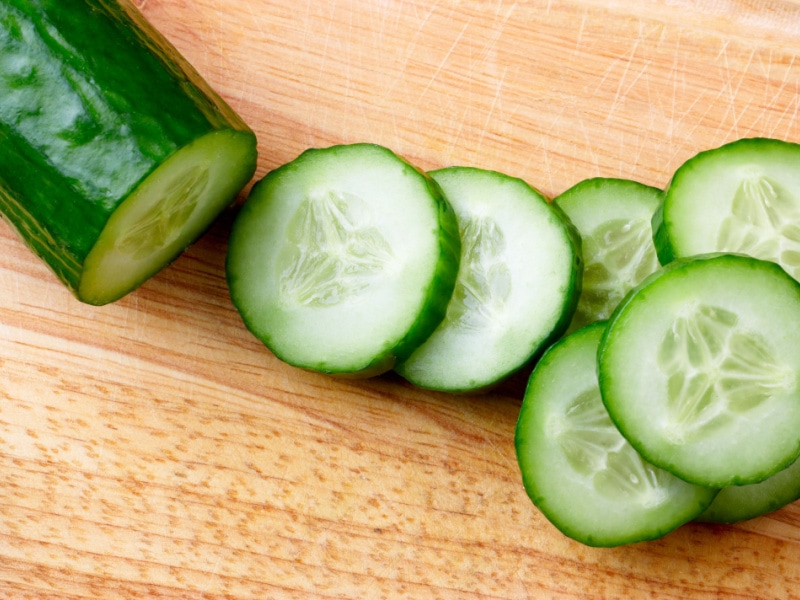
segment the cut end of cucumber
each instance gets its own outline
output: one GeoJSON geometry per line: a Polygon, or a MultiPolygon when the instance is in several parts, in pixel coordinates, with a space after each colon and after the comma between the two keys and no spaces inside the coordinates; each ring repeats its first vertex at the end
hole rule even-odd
{"type": "Polygon", "coordinates": [[[135,289],[176,258],[205,231],[250,179],[255,171],[256,151],[254,136],[248,132],[226,130],[211,133],[200,138],[178,151],[143,180],[111,216],[86,259],[77,294],[81,301],[95,305],[102,305],[115,301],[135,289]]]}

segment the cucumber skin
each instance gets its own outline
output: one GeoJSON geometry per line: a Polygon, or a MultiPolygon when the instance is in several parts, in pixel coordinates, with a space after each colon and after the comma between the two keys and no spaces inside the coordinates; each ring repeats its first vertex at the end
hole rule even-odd
{"type": "Polygon", "coordinates": [[[7,0],[0,8],[0,88],[5,95],[0,105],[0,212],[26,243],[77,297],[84,261],[111,214],[142,180],[174,152],[205,134],[224,129],[235,130],[251,138],[255,171],[255,135],[239,116],[226,104],[132,5],[111,0],[7,0]],[[28,62],[31,68],[25,75],[19,72],[19,62],[28,62]],[[76,115],[70,112],[77,105],[82,110],[76,115]]]}

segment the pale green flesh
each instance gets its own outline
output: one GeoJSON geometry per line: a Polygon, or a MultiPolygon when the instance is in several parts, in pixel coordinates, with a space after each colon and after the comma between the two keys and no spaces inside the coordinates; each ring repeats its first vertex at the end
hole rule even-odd
{"type": "Polygon", "coordinates": [[[613,424],[602,402],[595,370],[596,352],[605,325],[600,323],[580,330],[564,338],[550,349],[536,366],[524,398],[516,431],[516,450],[526,490],[545,516],[567,535],[589,545],[612,546],[657,538],[697,516],[711,501],[717,491],[690,484],[644,461],[613,424]]]}
{"type": "Polygon", "coordinates": [[[711,252],[726,252],[741,253],[776,262],[795,278],[800,278],[800,156],[800,146],[774,140],[757,139],[739,141],[699,155],[680,168],[667,192],[664,205],[663,242],[675,258],[711,252]]]}
{"type": "Polygon", "coordinates": [[[200,138],[173,155],[145,179],[125,200],[112,215],[86,259],[77,295],[84,302],[99,305],[114,301],[135,288],[171,261],[208,228],[221,211],[233,201],[237,193],[247,182],[254,167],[255,155],[254,138],[249,134],[231,130],[211,133],[200,138]]]}
{"type": "Polygon", "coordinates": [[[648,460],[690,481],[713,487],[756,482],[785,467],[800,453],[800,351],[795,343],[800,335],[800,286],[772,264],[738,256],[718,256],[685,262],[664,274],[653,276],[629,298],[611,320],[600,354],[599,367],[603,398],[614,421],[630,441],[648,460]]]}
{"type": "Polygon", "coordinates": [[[441,305],[441,313],[452,288],[458,261],[449,269],[442,269],[444,236],[440,226],[440,198],[426,177],[384,149],[363,145],[311,151],[266,177],[253,190],[235,224],[230,241],[227,268],[232,297],[246,324],[279,358],[293,365],[334,374],[368,376],[393,368],[398,348],[424,320],[419,317],[441,305]],[[436,298],[438,288],[446,289],[447,299],[436,298]]]}
{"type": "Polygon", "coordinates": [[[632,181],[620,179],[595,178],[580,182],[553,200],[576,226],[581,237],[584,268],[581,296],[570,327],[571,331],[590,323],[608,318],[627,292],[660,267],[653,242],[651,218],[660,204],[661,190],[632,181]]]}
{"type": "Polygon", "coordinates": [[[471,168],[453,167],[431,173],[456,211],[461,239],[461,265],[453,294],[444,320],[428,339],[405,361],[395,368],[401,375],[417,386],[446,391],[474,391],[490,386],[524,365],[563,325],[572,313],[577,297],[576,279],[580,276],[576,260],[578,251],[565,223],[540,194],[520,180],[494,172],[471,168]]]}

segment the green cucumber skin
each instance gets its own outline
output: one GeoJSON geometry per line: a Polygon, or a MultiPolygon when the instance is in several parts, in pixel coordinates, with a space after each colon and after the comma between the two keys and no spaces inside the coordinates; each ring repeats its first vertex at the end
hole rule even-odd
{"type": "Polygon", "coordinates": [[[76,295],[85,259],[111,214],[139,183],[171,154],[204,134],[223,129],[237,130],[252,138],[255,170],[255,137],[252,131],[130,4],[107,0],[10,0],[0,5],[0,170],[0,210],[23,239],[76,295]]]}
{"type": "Polygon", "coordinates": [[[445,318],[448,305],[456,284],[456,279],[453,275],[459,268],[461,252],[461,244],[457,218],[452,206],[447,202],[441,188],[430,175],[408,162],[409,167],[422,175],[437,201],[439,220],[440,259],[431,286],[427,291],[425,304],[426,308],[422,313],[407,335],[394,350],[394,359],[392,367],[398,362],[406,360],[420,344],[422,344],[445,318]]]}

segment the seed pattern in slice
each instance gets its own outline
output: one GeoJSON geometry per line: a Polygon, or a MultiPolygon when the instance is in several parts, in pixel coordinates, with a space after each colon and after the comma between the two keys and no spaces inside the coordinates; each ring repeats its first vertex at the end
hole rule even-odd
{"type": "Polygon", "coordinates": [[[763,480],[796,460],[800,449],[800,352],[796,343],[800,335],[800,284],[776,263],[742,255],[717,253],[676,260],[652,275],[630,293],[610,318],[597,357],[601,396],[611,418],[632,446],[649,462],[691,482],[712,488],[751,484],[763,480]]]}
{"type": "Polygon", "coordinates": [[[511,274],[503,257],[506,247],[505,236],[495,222],[487,217],[478,217],[467,220],[460,229],[462,248],[462,263],[470,266],[460,270],[445,320],[455,327],[479,330],[491,325],[503,311],[506,302],[511,292],[511,274]]]}
{"type": "Polygon", "coordinates": [[[596,492],[611,500],[629,499],[643,506],[655,506],[665,500],[666,473],[645,462],[622,436],[611,420],[601,400],[599,388],[593,387],[577,395],[567,408],[553,432],[568,462],[576,472],[593,481],[596,492]]]}
{"type": "Polygon", "coordinates": [[[758,172],[752,172],[743,179],[736,192],[731,205],[731,212],[721,223],[718,238],[718,246],[721,251],[740,252],[759,258],[778,262],[796,279],[800,278],[800,205],[800,201],[779,183],[758,172]]]}
{"type": "Polygon", "coordinates": [[[554,199],[554,203],[564,211],[580,233],[584,263],[581,295],[569,329],[573,331],[588,324],[608,319],[627,293],[660,266],[653,239],[651,220],[660,205],[662,193],[659,189],[628,179],[597,177],[581,181],[554,199]]]}
{"type": "Polygon", "coordinates": [[[652,232],[649,220],[641,218],[629,220],[616,219],[602,224],[589,234],[582,237],[584,255],[586,262],[584,271],[583,290],[577,309],[576,320],[585,323],[608,318],[627,292],[658,268],[658,260],[652,240],[652,232]]]}
{"type": "Polygon", "coordinates": [[[393,255],[389,245],[381,234],[372,224],[372,219],[367,206],[360,198],[344,192],[328,191],[310,197],[301,203],[289,226],[287,242],[281,251],[278,269],[282,299],[299,305],[312,306],[330,306],[355,297],[370,287],[371,282],[383,272],[393,255]]]}
{"type": "Polygon", "coordinates": [[[741,328],[736,313],[717,307],[702,304],[689,307],[676,318],[672,326],[666,333],[659,348],[658,359],[659,368],[667,376],[670,423],[669,434],[676,443],[697,439],[711,429],[726,425],[735,414],[744,414],[774,396],[787,393],[794,384],[793,372],[780,361],[761,334],[741,328]]]}

